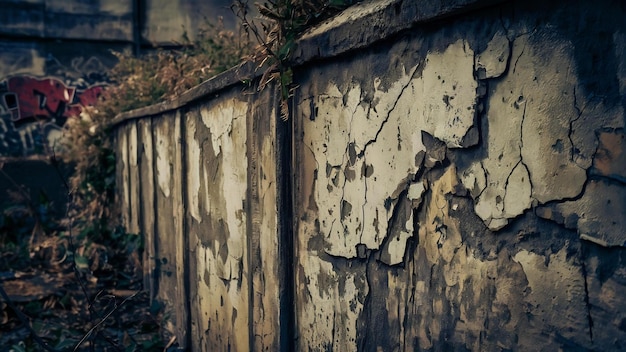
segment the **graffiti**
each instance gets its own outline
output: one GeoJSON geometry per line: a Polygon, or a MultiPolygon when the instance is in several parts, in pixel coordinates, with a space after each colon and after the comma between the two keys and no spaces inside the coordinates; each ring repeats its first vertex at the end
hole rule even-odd
{"type": "Polygon", "coordinates": [[[49,53],[45,61],[47,75],[62,79],[67,85],[75,87],[78,89],[85,89],[93,85],[105,85],[110,82],[106,73],[109,68],[104,64],[100,58],[94,56],[86,58],[84,57],[76,57],[72,58],[68,65],[64,65],[61,61],[49,53]]]}
{"type": "Polygon", "coordinates": [[[104,86],[93,86],[83,90],[78,90],[74,87],[69,87],[56,78],[47,78],[41,79],[22,76],[8,78],[4,84],[6,91],[2,92],[2,85],[0,82],[0,105],[4,105],[5,109],[11,110],[12,121],[19,123],[23,121],[27,122],[36,119],[47,119],[54,118],[61,127],[67,118],[80,114],[83,106],[94,105],[104,86]]]}
{"type": "Polygon", "coordinates": [[[104,88],[103,84],[86,87],[81,81],[79,85],[67,85],[57,78],[40,78],[25,76],[14,76],[0,82],[0,146],[0,155],[20,156],[41,153],[53,146],[61,135],[61,128],[65,123],[67,119],[80,114],[84,107],[94,104],[104,88]]]}

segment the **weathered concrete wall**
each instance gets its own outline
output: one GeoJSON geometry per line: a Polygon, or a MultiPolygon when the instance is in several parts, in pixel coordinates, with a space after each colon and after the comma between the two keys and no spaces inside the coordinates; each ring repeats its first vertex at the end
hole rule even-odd
{"type": "Polygon", "coordinates": [[[180,345],[199,351],[224,350],[279,350],[281,286],[279,260],[278,212],[277,137],[280,128],[277,123],[272,90],[241,95],[241,87],[221,91],[218,97],[195,103],[186,103],[174,110],[157,107],[150,116],[123,122],[117,129],[119,199],[126,226],[145,235],[145,287],[150,289],[154,298],[164,303],[169,319],[165,327],[177,336],[180,345]]]}
{"type": "Polygon", "coordinates": [[[624,149],[624,62],[624,4],[603,2],[562,4],[547,8],[545,4],[506,4],[448,21],[435,22],[409,31],[393,43],[377,44],[350,58],[319,64],[299,72],[295,119],[297,181],[296,311],[299,350],[494,350],[623,349],[625,306],[615,295],[625,289],[618,258],[624,255],[626,200],[624,149]]]}
{"type": "Polygon", "coordinates": [[[626,173],[624,134],[626,119],[626,8],[618,1],[553,3],[502,1],[455,1],[444,4],[384,0],[359,4],[303,36],[296,52],[294,73],[298,88],[291,102],[291,129],[276,117],[276,102],[271,89],[258,93],[239,85],[247,69],[234,70],[200,86],[173,101],[120,116],[120,199],[125,206],[128,226],[137,226],[147,237],[147,260],[155,274],[148,284],[158,298],[170,302],[180,340],[186,335],[193,350],[246,350],[375,351],[623,350],[626,337],[626,306],[620,298],[626,283],[626,173]]]}

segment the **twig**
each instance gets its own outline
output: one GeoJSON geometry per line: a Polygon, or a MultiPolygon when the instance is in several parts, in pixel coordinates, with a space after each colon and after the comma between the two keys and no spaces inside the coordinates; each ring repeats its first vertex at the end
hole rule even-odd
{"type": "Polygon", "coordinates": [[[113,309],[109,312],[97,323],[89,330],[77,344],[72,351],[76,351],[93,332],[101,325],[116,311],[128,301],[138,295],[141,291],[137,291],[132,295],[123,300],[119,305],[116,304],[113,309]]]}
{"type": "Polygon", "coordinates": [[[27,318],[14,304],[4,289],[2,284],[0,282],[0,294],[7,303],[10,308],[15,312],[18,318],[22,323],[22,324],[26,326],[34,340],[43,348],[48,351],[55,352],[62,352],[58,350],[51,347],[46,344],[46,342],[41,339],[31,326],[27,318]]]}

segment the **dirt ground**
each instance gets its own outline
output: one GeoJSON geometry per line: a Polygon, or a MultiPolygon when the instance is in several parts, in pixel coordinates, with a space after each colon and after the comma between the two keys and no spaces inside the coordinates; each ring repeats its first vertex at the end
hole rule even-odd
{"type": "Polygon", "coordinates": [[[54,222],[32,221],[32,210],[14,207],[10,209],[4,209],[0,217],[0,351],[125,351],[175,351],[176,343],[162,327],[167,319],[157,301],[151,300],[148,293],[142,290],[141,243],[139,235],[117,234],[113,241],[97,243],[79,235],[71,235],[62,223],[54,222]]]}
{"type": "Polygon", "coordinates": [[[133,284],[127,289],[114,289],[114,283],[94,276],[81,278],[81,283],[73,270],[46,270],[32,268],[31,270],[20,272],[0,272],[0,284],[8,297],[0,297],[0,346],[6,351],[42,351],[47,349],[41,343],[47,344],[51,350],[68,351],[163,351],[166,344],[162,339],[160,306],[155,302],[151,303],[148,295],[145,291],[141,291],[138,283],[133,284]]]}

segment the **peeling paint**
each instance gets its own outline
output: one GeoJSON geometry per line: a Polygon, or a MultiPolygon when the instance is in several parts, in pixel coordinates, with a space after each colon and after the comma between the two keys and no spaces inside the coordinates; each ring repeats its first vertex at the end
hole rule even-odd
{"type": "Polygon", "coordinates": [[[482,52],[476,55],[475,63],[475,67],[478,79],[484,79],[500,77],[506,70],[508,66],[510,58],[510,43],[504,32],[497,31],[487,45],[486,49],[482,52]]]}
{"type": "Polygon", "coordinates": [[[189,154],[188,160],[189,160],[187,167],[188,173],[188,178],[187,182],[188,192],[190,196],[190,203],[189,210],[193,218],[200,223],[203,221],[200,213],[200,189],[201,183],[200,172],[201,168],[197,166],[197,162],[201,160],[201,151],[199,142],[193,137],[196,132],[195,119],[189,119],[187,123],[187,135],[186,140],[188,144],[188,149],[187,153],[189,154]]]}
{"type": "Polygon", "coordinates": [[[190,303],[194,322],[199,325],[192,331],[192,345],[199,350],[248,350],[250,346],[248,327],[253,318],[249,314],[249,264],[247,258],[248,215],[245,206],[247,195],[248,160],[246,151],[247,135],[246,117],[249,104],[234,98],[215,104],[204,105],[191,110],[185,115],[185,138],[187,174],[188,223],[190,242],[193,249],[194,297],[190,303]]]}
{"type": "Polygon", "coordinates": [[[566,44],[555,50],[552,58],[547,60],[533,51],[540,46],[526,35],[521,35],[513,41],[511,66],[508,75],[496,83],[488,94],[488,107],[487,114],[490,129],[500,131],[489,139],[489,158],[481,162],[487,176],[486,187],[476,198],[476,211],[490,229],[497,230],[506,225],[510,219],[517,217],[530,207],[533,202],[545,203],[553,200],[572,197],[580,193],[586,178],[586,168],[579,166],[583,153],[578,145],[561,146],[568,142],[572,143],[570,125],[562,122],[575,119],[582,114],[576,104],[580,103],[575,95],[577,84],[575,77],[566,73],[574,67],[570,57],[571,47],[566,44]],[[527,80],[529,74],[535,79],[527,80]]]}
{"type": "Polygon", "coordinates": [[[169,135],[162,129],[158,129],[156,132],[156,144],[155,148],[156,152],[156,171],[157,181],[159,188],[166,198],[170,196],[170,183],[172,170],[172,166],[168,157],[169,150],[171,147],[167,141],[169,140],[169,135]]]}
{"type": "Polygon", "coordinates": [[[422,131],[427,131],[451,147],[460,147],[463,143],[463,139],[474,123],[477,83],[473,77],[473,53],[466,43],[459,41],[452,44],[442,53],[431,53],[426,56],[421,75],[416,77],[418,66],[413,67],[399,80],[383,91],[378,90],[380,80],[374,78],[374,97],[371,104],[364,104],[360,99],[362,94],[360,86],[354,83],[344,95],[332,82],[314,101],[306,101],[299,105],[304,118],[306,131],[303,143],[309,147],[318,165],[326,165],[325,172],[318,172],[315,189],[315,204],[328,211],[320,220],[320,228],[326,237],[327,254],[349,258],[355,258],[357,245],[364,244],[370,249],[378,249],[388,235],[387,227],[401,192],[407,189],[421,166],[414,162],[426,149],[422,141],[422,131]],[[410,93],[418,93],[423,97],[417,102],[410,93]],[[397,144],[404,147],[394,150],[390,147],[397,144]],[[316,111],[315,120],[309,117],[316,111]],[[386,187],[391,184],[396,188],[386,187]]]}
{"type": "MultiPolygon", "coordinates": [[[[158,299],[184,301],[183,277],[189,281],[190,337],[193,350],[309,350],[313,351],[518,350],[625,350],[626,305],[620,299],[626,287],[624,117],[625,37],[624,8],[582,2],[563,4],[532,1],[503,3],[427,23],[410,22],[416,27],[345,55],[294,68],[293,118],[286,122],[276,119],[276,86],[259,93],[240,95],[240,85],[199,98],[179,110],[152,115],[135,142],[126,125],[118,131],[120,198],[128,216],[137,216],[133,195],[132,154],[148,133],[156,144],[143,150],[156,159],[140,157],[142,197],[155,208],[143,208],[144,218],[154,209],[155,254],[158,258],[158,299]],[[153,165],[152,176],[142,169],[153,165]]],[[[399,14],[411,2],[375,2],[364,7],[399,14]]],[[[330,39],[339,32],[317,33],[316,40],[330,39]]],[[[143,230],[150,230],[150,221],[142,221],[143,230]]],[[[176,330],[180,321],[169,324],[176,330]]]]}

